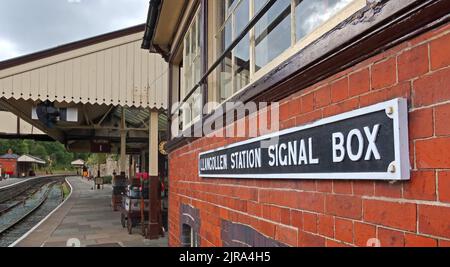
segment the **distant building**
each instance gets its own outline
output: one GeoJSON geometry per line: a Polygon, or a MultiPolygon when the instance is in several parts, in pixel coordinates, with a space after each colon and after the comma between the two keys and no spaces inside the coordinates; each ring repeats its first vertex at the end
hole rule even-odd
{"type": "Polygon", "coordinates": [[[1,156],[0,157],[0,164],[1,174],[3,177],[7,175],[11,176],[9,177],[14,177],[18,176],[17,173],[17,160],[20,156],[9,151],[10,153],[5,154],[1,156]]]}
{"type": "Polygon", "coordinates": [[[37,157],[29,155],[24,155],[20,156],[12,152],[10,149],[7,154],[0,156],[0,175],[3,177],[7,176],[12,177],[20,177],[35,176],[35,170],[37,165],[45,165],[46,163],[45,161],[37,157]]]}

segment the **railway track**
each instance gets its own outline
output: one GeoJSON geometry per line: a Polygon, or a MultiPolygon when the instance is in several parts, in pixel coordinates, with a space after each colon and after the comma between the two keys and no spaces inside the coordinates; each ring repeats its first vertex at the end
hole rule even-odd
{"type": "Polygon", "coordinates": [[[21,237],[38,223],[63,201],[62,191],[61,186],[64,180],[62,178],[42,184],[34,185],[34,188],[28,190],[20,195],[16,196],[8,201],[4,202],[0,208],[0,247],[9,246],[21,237]]]}

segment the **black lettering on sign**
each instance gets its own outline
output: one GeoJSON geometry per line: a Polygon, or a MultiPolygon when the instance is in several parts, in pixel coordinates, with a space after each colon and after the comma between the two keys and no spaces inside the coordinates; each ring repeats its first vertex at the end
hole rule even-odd
{"type": "Polygon", "coordinates": [[[406,180],[410,178],[407,109],[407,103],[405,99],[396,99],[390,101],[321,120],[309,125],[294,128],[227,146],[216,150],[206,152],[199,154],[199,176],[207,178],[239,178],[294,179],[365,179],[388,180],[406,180]]]}

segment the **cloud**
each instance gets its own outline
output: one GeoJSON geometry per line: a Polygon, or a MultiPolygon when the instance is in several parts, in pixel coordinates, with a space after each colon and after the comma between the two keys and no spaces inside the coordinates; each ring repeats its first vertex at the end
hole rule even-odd
{"type": "Polygon", "coordinates": [[[13,43],[7,40],[0,39],[0,61],[4,59],[7,59],[16,57],[20,54],[13,43]]]}
{"type": "Polygon", "coordinates": [[[9,46],[12,52],[0,51],[0,61],[7,59],[11,56],[23,55],[50,48],[67,43],[139,24],[145,23],[148,7],[148,0],[32,0],[0,0],[0,40],[8,40],[9,46]]]}

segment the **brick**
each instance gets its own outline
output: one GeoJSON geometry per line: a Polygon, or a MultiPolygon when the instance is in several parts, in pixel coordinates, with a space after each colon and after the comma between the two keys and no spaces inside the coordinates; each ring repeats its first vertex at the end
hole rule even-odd
{"type": "Polygon", "coordinates": [[[293,118],[301,114],[301,110],[302,100],[300,97],[294,99],[289,102],[289,118],[293,118]]]}
{"type": "Polygon", "coordinates": [[[405,182],[403,186],[403,193],[404,198],[410,199],[421,200],[428,200],[432,201],[436,200],[436,176],[434,171],[414,171],[410,180],[405,182]]]}
{"type": "Polygon", "coordinates": [[[437,246],[442,247],[449,247],[450,249],[450,241],[446,240],[439,240],[439,245],[437,246]]]}
{"type": "Polygon", "coordinates": [[[329,86],[325,86],[321,88],[314,92],[315,102],[315,107],[316,109],[329,105],[331,102],[331,89],[329,86]]]}
{"type": "Polygon", "coordinates": [[[379,228],[378,231],[378,239],[379,239],[381,243],[381,247],[404,247],[405,245],[405,240],[404,233],[399,231],[392,230],[383,228],[379,228]]]}
{"type": "Polygon", "coordinates": [[[401,97],[409,99],[411,98],[411,83],[409,82],[404,82],[397,85],[390,87],[386,89],[386,99],[390,100],[391,99],[399,98],[401,97]]]}
{"type": "Polygon", "coordinates": [[[435,128],[436,134],[437,136],[450,135],[450,125],[449,121],[450,117],[450,104],[445,104],[447,105],[442,105],[435,108],[435,117],[436,115],[435,122],[435,128]]]}
{"type": "Polygon", "coordinates": [[[267,222],[268,221],[258,220],[255,226],[256,230],[261,233],[271,238],[275,238],[275,224],[267,222]]]}
{"type": "Polygon", "coordinates": [[[367,94],[360,96],[360,106],[363,107],[364,107],[376,104],[387,100],[387,97],[386,90],[376,90],[378,91],[373,91],[367,94]]]}
{"type": "Polygon", "coordinates": [[[423,109],[414,111],[409,113],[409,135],[411,139],[427,138],[433,136],[434,129],[433,128],[433,108],[423,109]]]}
{"type": "Polygon", "coordinates": [[[297,204],[296,206],[300,209],[305,210],[317,212],[323,212],[324,210],[324,195],[319,193],[303,192],[298,192],[297,195],[298,195],[297,204]]]}
{"type": "Polygon", "coordinates": [[[314,93],[310,93],[301,97],[301,112],[303,113],[312,112],[314,109],[314,93]]]}
{"type": "Polygon", "coordinates": [[[330,117],[339,114],[351,111],[359,108],[360,102],[359,97],[355,97],[338,103],[333,105],[327,106],[323,111],[323,116],[326,117],[330,117]]]}
{"type": "Polygon", "coordinates": [[[414,82],[413,86],[414,94],[414,106],[417,107],[425,106],[439,103],[450,99],[450,68],[446,68],[420,78],[414,82]]]}
{"type": "Polygon", "coordinates": [[[276,240],[277,240],[290,246],[294,247],[298,245],[298,232],[296,229],[279,225],[277,225],[276,228],[276,240]]]}
{"type": "Polygon", "coordinates": [[[375,238],[376,238],[376,227],[372,225],[364,223],[359,222],[355,222],[354,227],[354,231],[355,245],[362,247],[366,247],[369,240],[375,238]]]}
{"type": "Polygon", "coordinates": [[[310,213],[305,213],[307,212],[303,213],[303,224],[304,230],[313,233],[317,233],[318,231],[318,217],[316,214],[310,213]]]}
{"type": "Polygon", "coordinates": [[[318,218],[318,233],[324,236],[331,237],[329,238],[334,238],[334,218],[333,216],[325,215],[319,215],[318,218]]]}
{"type": "Polygon", "coordinates": [[[396,183],[390,183],[386,181],[376,181],[375,184],[375,195],[377,196],[395,198],[401,198],[402,194],[402,184],[398,182],[396,183]]]}
{"type": "Polygon", "coordinates": [[[339,247],[348,247],[348,246],[340,242],[335,241],[330,239],[326,239],[326,247],[338,248],[339,247]]]}
{"type": "Polygon", "coordinates": [[[292,210],[290,214],[291,214],[291,225],[294,227],[298,228],[299,230],[303,230],[303,212],[295,210],[292,210]]]}
{"type": "Polygon", "coordinates": [[[262,208],[263,214],[263,218],[273,221],[277,222],[281,222],[281,209],[278,207],[274,206],[264,205],[262,208]]]}
{"type": "Polygon", "coordinates": [[[360,95],[366,92],[370,91],[370,73],[368,68],[359,71],[350,75],[349,78],[349,95],[351,96],[355,96],[360,95]]]}
{"type": "Polygon", "coordinates": [[[443,33],[448,32],[449,28],[450,30],[450,25],[447,23],[442,26],[435,29],[431,30],[416,37],[409,42],[407,42],[407,44],[411,44],[413,45],[421,43],[426,42],[435,37],[438,36],[443,33]]]}
{"type": "Polygon", "coordinates": [[[297,182],[296,183],[297,189],[304,191],[316,192],[316,181],[312,180],[301,180],[297,182]]]}
{"type": "Polygon", "coordinates": [[[352,221],[338,218],[335,218],[335,239],[346,242],[347,243],[353,243],[353,223],[352,221]]]}
{"type": "Polygon", "coordinates": [[[337,194],[352,194],[353,191],[352,186],[352,182],[350,181],[340,180],[337,180],[333,181],[333,192],[337,194]]]}
{"type": "Polygon", "coordinates": [[[348,218],[357,219],[361,219],[362,215],[362,202],[361,198],[357,197],[341,195],[326,195],[326,213],[331,215],[348,218]]]}
{"type": "Polygon", "coordinates": [[[431,66],[432,70],[436,70],[437,69],[446,67],[450,65],[450,34],[448,34],[444,36],[431,42],[430,43],[430,54],[431,66]]]}
{"type": "Polygon", "coordinates": [[[266,189],[260,189],[259,192],[259,201],[260,203],[277,205],[280,206],[291,207],[295,208],[297,200],[298,197],[297,192],[289,191],[285,191],[266,189]]]}
{"type": "Polygon", "coordinates": [[[391,58],[389,59],[375,64],[372,68],[372,88],[375,89],[379,89],[387,87],[393,85],[397,82],[397,77],[396,60],[395,58],[391,58]]]}
{"type": "Polygon", "coordinates": [[[290,209],[285,208],[281,208],[281,223],[285,225],[290,225],[291,223],[291,213],[290,209]]]}
{"type": "MultiPolygon", "coordinates": [[[[247,204],[247,210],[248,214],[249,214],[260,217],[262,216],[262,206],[256,202],[248,201],[247,204]]],[[[220,211],[224,210],[225,209],[220,209],[220,211]]]]}
{"type": "Polygon", "coordinates": [[[438,179],[439,197],[439,201],[444,202],[450,203],[450,172],[448,171],[442,171],[438,173],[438,179]]]}
{"type": "Polygon", "coordinates": [[[405,246],[408,247],[437,247],[437,240],[432,238],[421,236],[413,234],[406,233],[405,236],[405,246]]]}
{"type": "Polygon", "coordinates": [[[405,230],[414,231],[416,230],[416,222],[417,218],[416,205],[407,203],[390,202],[375,200],[364,200],[363,204],[364,214],[364,221],[380,225],[388,226],[394,228],[405,230]]]}
{"type": "Polygon", "coordinates": [[[305,124],[307,123],[311,123],[320,119],[322,119],[322,110],[315,110],[317,111],[310,112],[296,117],[296,124],[299,125],[305,124]]]}
{"type": "Polygon", "coordinates": [[[450,168],[450,158],[442,155],[447,155],[450,150],[450,137],[445,138],[438,138],[423,140],[416,141],[416,159],[418,169],[450,168]]]}
{"type": "Polygon", "coordinates": [[[359,181],[353,181],[353,191],[354,195],[365,196],[373,196],[375,192],[375,186],[373,181],[368,181],[363,180],[359,181]]]}
{"type": "Polygon", "coordinates": [[[399,81],[409,80],[424,74],[428,72],[429,70],[428,49],[428,45],[421,45],[405,52],[398,56],[398,75],[399,81]]]}
{"type": "Polygon", "coordinates": [[[450,238],[450,220],[447,218],[450,218],[450,207],[444,207],[424,205],[419,205],[419,232],[422,233],[431,235],[439,237],[450,238]]]}
{"type": "Polygon", "coordinates": [[[302,247],[325,247],[325,238],[324,238],[320,236],[316,235],[301,231],[299,231],[298,242],[299,240],[299,246],[302,247]]]}
{"type": "Polygon", "coordinates": [[[317,183],[317,191],[327,193],[331,193],[333,188],[332,181],[326,180],[318,180],[317,183]]]}
{"type": "Polygon", "coordinates": [[[285,102],[280,105],[279,112],[279,116],[280,121],[284,121],[290,118],[289,103],[290,102],[285,102]]]}
{"type": "Polygon", "coordinates": [[[344,100],[348,98],[349,94],[349,82],[348,77],[345,77],[345,78],[335,81],[334,82],[330,84],[331,90],[331,97],[332,103],[336,103],[344,100]]]}

